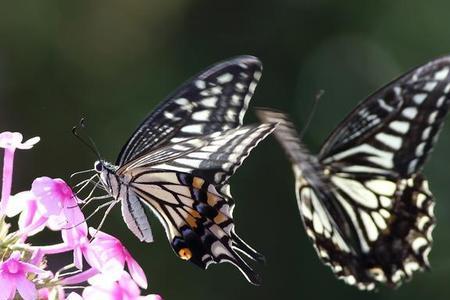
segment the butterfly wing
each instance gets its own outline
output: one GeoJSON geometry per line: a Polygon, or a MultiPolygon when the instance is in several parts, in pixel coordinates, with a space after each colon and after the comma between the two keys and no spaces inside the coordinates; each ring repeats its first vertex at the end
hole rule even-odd
{"type": "MultiPolygon", "coordinates": [[[[427,183],[420,172],[437,138],[448,110],[450,95],[450,57],[443,57],[413,70],[388,85],[359,105],[334,132],[325,144],[319,156],[321,163],[329,174],[337,200],[343,208],[357,231],[358,251],[366,270],[364,276],[368,276],[374,281],[384,282],[392,286],[398,286],[403,280],[411,278],[413,271],[429,267],[428,257],[432,242],[432,231],[435,225],[434,209],[434,200],[427,183]]],[[[359,274],[356,281],[364,277],[359,274]]]]}
{"type": "Polygon", "coordinates": [[[128,173],[132,175],[138,170],[150,168],[170,170],[192,174],[200,177],[215,185],[224,185],[254,148],[269,134],[273,131],[276,125],[270,123],[244,126],[222,132],[216,132],[209,135],[198,138],[193,138],[147,153],[123,166],[117,172],[118,175],[128,173]]]}
{"type": "MultiPolygon", "coordinates": [[[[174,154],[173,159],[160,162],[154,157],[161,157],[159,149],[147,154],[124,166],[118,170],[118,174],[131,178],[129,186],[132,193],[151,209],[165,227],[167,236],[175,252],[183,259],[188,260],[205,269],[212,263],[230,262],[236,266],[252,284],[259,284],[260,280],[258,276],[241,257],[240,253],[259,261],[263,260],[263,256],[250,247],[235,233],[232,213],[234,208],[234,204],[228,192],[224,190],[224,184],[249,154],[252,149],[274,129],[274,124],[262,124],[242,127],[220,133],[216,133],[200,138],[190,139],[167,147],[163,152],[168,153],[171,148],[174,154]]],[[[141,229],[139,220],[133,220],[134,233],[139,237],[141,232],[146,232],[146,223],[141,229]]],[[[131,202],[125,201],[124,206],[131,202]]]]}
{"type": "Polygon", "coordinates": [[[210,264],[228,262],[236,266],[251,283],[258,285],[260,281],[258,276],[241,257],[240,253],[260,262],[264,257],[242,241],[235,233],[232,213],[233,207],[232,200],[223,196],[214,186],[208,183],[202,178],[185,173],[155,169],[149,169],[143,174],[137,176],[131,185],[131,189],[136,196],[140,198],[142,203],[150,208],[164,226],[168,240],[176,254],[181,258],[189,261],[206,270],[210,264]]]}
{"type": "Polygon", "coordinates": [[[258,109],[257,114],[260,119],[266,122],[278,122],[274,135],[281,144],[292,164],[296,180],[296,195],[302,220],[307,234],[312,241],[318,255],[326,265],[330,266],[335,274],[349,284],[357,284],[360,289],[371,289],[375,286],[365,273],[364,267],[361,263],[352,238],[355,229],[344,209],[337,200],[333,188],[316,157],[310,155],[300,141],[295,127],[286,115],[277,111],[266,109],[258,109]]]}
{"type": "Polygon", "coordinates": [[[250,100],[261,76],[262,64],[257,58],[250,56],[241,56],[222,62],[210,67],[186,82],[156,108],[138,127],[120,152],[116,165],[122,166],[144,153],[159,147],[193,137],[206,135],[215,132],[235,128],[241,125],[250,100]]]}
{"type": "Polygon", "coordinates": [[[411,71],[392,82],[372,95],[356,107],[344,121],[335,129],[322,148],[319,157],[324,164],[335,166],[344,161],[341,166],[357,172],[379,172],[396,177],[407,177],[420,171],[437,138],[448,110],[450,85],[450,57],[443,57],[411,71]]]}
{"type": "MultiPolygon", "coordinates": [[[[322,214],[322,218],[311,218],[310,235],[314,236],[319,255],[332,266],[337,275],[345,279],[347,283],[354,284],[363,289],[373,289],[375,282],[382,282],[394,287],[410,277],[414,271],[429,267],[428,256],[431,249],[432,231],[435,225],[435,218],[433,213],[434,201],[427,182],[419,173],[435,142],[448,109],[450,85],[450,58],[444,57],[413,70],[381,89],[359,105],[332,134],[323,147],[318,160],[320,172],[326,176],[328,190],[332,192],[335,211],[322,214]],[[342,247],[336,247],[336,243],[324,243],[326,222],[332,225],[346,224],[351,226],[338,226],[346,245],[352,249],[353,255],[342,255],[342,247]]],[[[312,185],[312,193],[321,193],[323,188],[310,179],[313,173],[302,167],[302,162],[295,162],[307,180],[301,187],[312,185]]],[[[279,135],[285,148],[289,146],[289,132],[281,130],[279,135]]],[[[319,201],[309,211],[321,210],[319,204],[326,207],[324,197],[316,195],[319,201]]],[[[300,192],[299,199],[300,205],[308,201],[300,192]]]]}

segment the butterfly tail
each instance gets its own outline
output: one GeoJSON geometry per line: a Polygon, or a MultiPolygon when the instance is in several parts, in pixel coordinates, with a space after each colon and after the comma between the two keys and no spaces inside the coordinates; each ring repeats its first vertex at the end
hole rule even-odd
{"type": "Polygon", "coordinates": [[[233,248],[237,250],[253,260],[261,263],[265,263],[266,261],[265,257],[250,246],[245,242],[232,230],[231,232],[232,242],[233,248]]]}

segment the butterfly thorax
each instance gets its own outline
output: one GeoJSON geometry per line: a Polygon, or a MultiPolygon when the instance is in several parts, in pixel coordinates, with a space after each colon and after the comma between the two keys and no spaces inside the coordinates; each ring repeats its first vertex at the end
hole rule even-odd
{"type": "Polygon", "coordinates": [[[110,163],[103,160],[99,160],[95,162],[94,167],[100,176],[101,182],[110,195],[117,199],[119,198],[120,194],[120,185],[123,183],[120,177],[116,173],[118,167],[110,163]]]}

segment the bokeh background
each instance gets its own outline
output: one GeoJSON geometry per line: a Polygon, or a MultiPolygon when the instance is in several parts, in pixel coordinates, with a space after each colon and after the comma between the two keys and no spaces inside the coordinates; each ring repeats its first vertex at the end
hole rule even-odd
{"type": "MultiPolygon", "coordinates": [[[[44,175],[68,179],[69,173],[91,167],[95,157],[69,132],[82,116],[87,118],[88,131],[107,160],[114,161],[122,145],[143,117],[183,81],[212,63],[240,54],[254,54],[264,62],[264,73],[246,118],[247,122],[255,121],[252,106],[271,106],[290,112],[300,128],[304,125],[318,91],[325,90],[314,119],[305,136],[305,142],[315,153],[330,132],[357,103],[374,90],[414,66],[450,52],[450,1],[335,1],[329,0],[173,1],[1,1],[0,9],[0,130],[22,131],[26,137],[38,135],[43,139],[34,150],[17,153],[14,192],[29,188],[33,178],[44,175]]],[[[438,225],[435,231],[435,244],[431,255],[432,271],[415,275],[413,280],[397,290],[382,289],[377,293],[363,293],[336,280],[332,272],[319,261],[302,227],[294,195],[293,178],[288,164],[277,144],[271,138],[261,144],[232,179],[232,191],[237,204],[235,214],[237,233],[267,257],[267,264],[255,266],[265,280],[261,287],[251,286],[232,265],[221,264],[204,271],[175,257],[158,220],[152,219],[156,241],[149,245],[140,243],[127,229],[121,218],[119,206],[110,215],[104,230],[119,236],[144,268],[149,279],[149,292],[159,293],[168,299],[447,299],[450,294],[450,192],[449,175],[450,130],[448,123],[425,170],[437,200],[438,225]]],[[[38,243],[48,242],[52,237],[44,237],[38,243]]]]}

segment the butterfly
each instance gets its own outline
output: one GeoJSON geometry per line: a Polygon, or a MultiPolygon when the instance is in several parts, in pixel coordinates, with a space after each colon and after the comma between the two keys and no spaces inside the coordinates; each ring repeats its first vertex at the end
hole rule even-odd
{"type": "Polygon", "coordinates": [[[434,207],[435,203],[427,181],[422,174],[422,168],[437,139],[449,107],[450,75],[450,56],[437,59],[410,71],[380,89],[359,104],[328,137],[317,156],[310,154],[300,140],[292,122],[285,113],[262,108],[256,113],[263,122],[279,122],[274,134],[291,161],[296,181],[296,196],[304,227],[322,261],[331,267],[334,273],[348,284],[355,285],[360,289],[371,290],[381,283],[394,287],[411,278],[414,271],[430,268],[428,257],[432,244],[432,232],[435,225],[434,207]]]}
{"type": "Polygon", "coordinates": [[[236,266],[250,282],[257,285],[261,282],[257,273],[243,260],[242,254],[256,261],[264,261],[264,257],[248,245],[236,234],[233,219],[234,202],[230,193],[229,180],[254,147],[274,130],[275,124],[264,123],[243,126],[243,118],[256,86],[261,76],[262,64],[256,57],[241,56],[211,66],[185,83],[164,101],[144,119],[122,149],[114,165],[102,160],[95,161],[95,168],[106,191],[115,199],[115,203],[120,202],[123,218],[131,232],[144,242],[151,242],[153,238],[148,218],[148,211],[152,212],[164,226],[167,237],[174,251],[179,257],[205,269],[211,264],[228,262],[236,266]]]}

